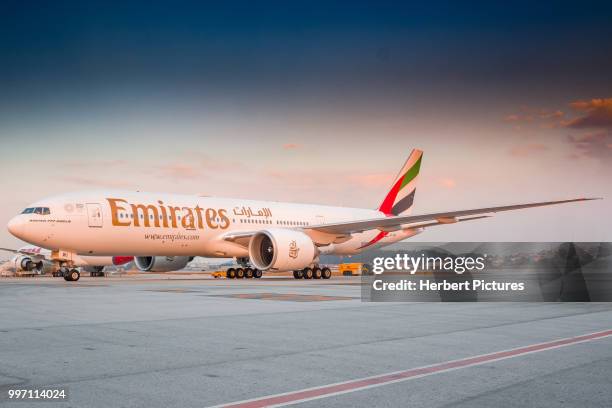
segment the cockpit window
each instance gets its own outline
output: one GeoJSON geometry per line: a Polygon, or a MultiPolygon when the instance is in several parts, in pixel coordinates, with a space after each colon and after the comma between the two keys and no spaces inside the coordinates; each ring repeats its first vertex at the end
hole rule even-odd
{"type": "Polygon", "coordinates": [[[49,215],[51,210],[47,207],[30,207],[32,208],[27,208],[22,211],[22,214],[30,214],[49,215]]]}

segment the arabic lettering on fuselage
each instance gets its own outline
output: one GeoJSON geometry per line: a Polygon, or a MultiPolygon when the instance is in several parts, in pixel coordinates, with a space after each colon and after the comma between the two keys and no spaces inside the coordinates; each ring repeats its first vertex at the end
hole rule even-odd
{"type": "Polygon", "coordinates": [[[233,211],[234,215],[239,216],[243,216],[248,218],[255,217],[263,217],[267,218],[272,216],[272,211],[268,208],[262,208],[255,212],[253,210],[250,206],[248,207],[243,206],[241,207],[234,207],[233,211]]]}

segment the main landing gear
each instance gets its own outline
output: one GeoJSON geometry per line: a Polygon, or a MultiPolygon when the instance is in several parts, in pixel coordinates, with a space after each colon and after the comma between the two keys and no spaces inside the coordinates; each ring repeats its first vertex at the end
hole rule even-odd
{"type": "Polygon", "coordinates": [[[249,267],[243,268],[239,267],[237,268],[229,268],[226,272],[226,277],[229,279],[241,279],[245,278],[247,279],[254,278],[258,279],[262,277],[262,270],[256,269],[249,267]]]}
{"type": "Polygon", "coordinates": [[[65,266],[64,266],[59,269],[60,276],[63,276],[66,281],[78,281],[80,278],[80,272],[76,269],[72,268],[72,270],[65,266]]]}
{"type": "Polygon", "coordinates": [[[251,267],[249,261],[249,257],[239,257],[235,259],[239,266],[236,268],[229,268],[226,272],[226,277],[229,279],[242,279],[244,278],[249,279],[254,278],[258,279],[262,277],[262,271],[258,269],[251,267]]]}
{"type": "Polygon", "coordinates": [[[332,274],[330,269],[326,267],[320,268],[317,265],[313,268],[308,267],[300,270],[293,271],[293,275],[295,279],[330,279],[332,274]]]}

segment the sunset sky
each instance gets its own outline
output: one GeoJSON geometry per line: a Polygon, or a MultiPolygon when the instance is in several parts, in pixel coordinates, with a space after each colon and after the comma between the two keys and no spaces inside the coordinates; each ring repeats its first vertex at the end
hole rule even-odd
{"type": "MultiPolygon", "coordinates": [[[[417,238],[430,241],[612,241],[612,7],[609,2],[516,2],[506,4],[443,2],[399,6],[391,2],[233,2],[210,4],[204,2],[46,3],[7,1],[0,4],[0,182],[3,188],[0,215],[2,225],[29,203],[49,195],[82,189],[117,188],[319,203],[371,208],[378,206],[412,147],[425,150],[414,213],[590,196],[605,200],[504,214],[491,219],[433,229],[417,238]]],[[[0,231],[0,246],[16,246],[20,244],[3,227],[0,231]]]]}

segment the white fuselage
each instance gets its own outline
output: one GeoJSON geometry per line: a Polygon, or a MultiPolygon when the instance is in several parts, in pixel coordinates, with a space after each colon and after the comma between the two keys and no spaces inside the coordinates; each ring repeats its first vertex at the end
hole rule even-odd
{"type": "MultiPolygon", "coordinates": [[[[374,210],[303,204],[170,194],[117,191],[90,191],[92,192],[73,193],[46,199],[31,205],[50,209],[46,214],[27,213],[16,216],[9,222],[9,230],[16,236],[32,244],[55,250],[71,251],[75,254],[105,256],[174,256],[178,255],[216,257],[245,257],[249,254],[245,246],[223,239],[229,233],[256,231],[270,228],[303,229],[316,225],[385,217],[384,213],[374,210]]],[[[372,247],[391,244],[413,235],[419,231],[410,230],[382,233],[377,229],[351,235],[348,241],[327,246],[325,253],[353,254],[372,247]]]]}

